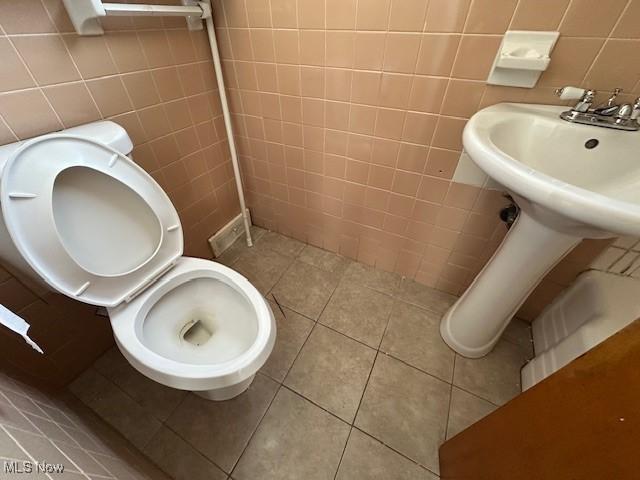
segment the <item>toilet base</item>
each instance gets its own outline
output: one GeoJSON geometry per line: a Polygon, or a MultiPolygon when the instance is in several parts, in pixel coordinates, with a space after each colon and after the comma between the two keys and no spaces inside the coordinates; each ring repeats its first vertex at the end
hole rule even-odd
{"type": "Polygon", "coordinates": [[[240,383],[226,387],[217,389],[201,391],[194,391],[195,394],[206,399],[216,401],[223,401],[231,399],[239,395],[248,389],[256,375],[252,375],[252,376],[240,383]]]}

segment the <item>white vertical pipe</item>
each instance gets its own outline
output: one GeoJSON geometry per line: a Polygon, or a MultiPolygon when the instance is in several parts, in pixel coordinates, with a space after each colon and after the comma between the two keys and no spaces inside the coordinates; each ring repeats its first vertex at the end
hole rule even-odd
{"type": "MultiPolygon", "coordinates": [[[[251,236],[249,219],[246,211],[246,207],[242,183],[240,173],[229,108],[223,77],[219,52],[216,38],[212,11],[210,15],[205,18],[206,25],[216,76],[222,108],[225,126],[228,139],[235,179],[243,220],[247,245],[250,247],[253,245],[251,236]]],[[[205,1],[210,5],[210,0],[205,1]]]]}

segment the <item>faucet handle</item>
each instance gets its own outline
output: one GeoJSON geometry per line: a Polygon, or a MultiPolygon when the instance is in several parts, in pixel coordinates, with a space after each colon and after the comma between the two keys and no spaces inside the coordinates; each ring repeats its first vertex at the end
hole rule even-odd
{"type": "Polygon", "coordinates": [[[564,86],[566,87],[559,88],[555,90],[555,95],[559,97],[563,100],[570,100],[577,99],[581,98],[584,94],[585,90],[577,87],[569,86],[564,86]]]}
{"type": "Polygon", "coordinates": [[[607,101],[606,106],[610,107],[614,105],[615,105],[615,100],[619,94],[623,92],[623,88],[615,88],[612,94],[607,101]]]}
{"type": "Polygon", "coordinates": [[[560,97],[561,100],[571,100],[578,99],[577,103],[571,110],[574,112],[584,113],[588,112],[592,105],[597,92],[594,90],[587,90],[576,87],[568,86],[555,90],[556,95],[560,97]]]}
{"type": "Polygon", "coordinates": [[[566,86],[555,90],[555,94],[562,100],[573,100],[578,99],[581,101],[592,102],[597,92],[594,90],[586,90],[581,88],[570,86],[566,86]]]}
{"type": "Polygon", "coordinates": [[[637,98],[636,98],[632,106],[632,111],[630,117],[633,120],[639,120],[640,118],[640,97],[639,97],[637,98]]]}

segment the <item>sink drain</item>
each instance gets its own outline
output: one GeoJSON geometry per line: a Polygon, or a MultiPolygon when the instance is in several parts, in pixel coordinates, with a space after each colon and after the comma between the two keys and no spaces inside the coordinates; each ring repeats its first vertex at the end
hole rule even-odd
{"type": "Polygon", "coordinates": [[[585,148],[590,149],[592,149],[598,146],[599,144],[599,140],[595,139],[590,139],[585,142],[585,148]]]}

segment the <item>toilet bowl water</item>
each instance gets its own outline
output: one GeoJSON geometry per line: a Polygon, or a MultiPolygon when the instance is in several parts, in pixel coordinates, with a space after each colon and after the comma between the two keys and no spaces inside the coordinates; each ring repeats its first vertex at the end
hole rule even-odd
{"type": "Polygon", "coordinates": [[[195,278],[180,285],[163,295],[151,308],[142,322],[140,333],[142,343],[159,355],[180,362],[195,364],[218,364],[230,361],[244,353],[255,341],[258,330],[257,314],[250,301],[233,286],[214,278],[195,278]]]}

